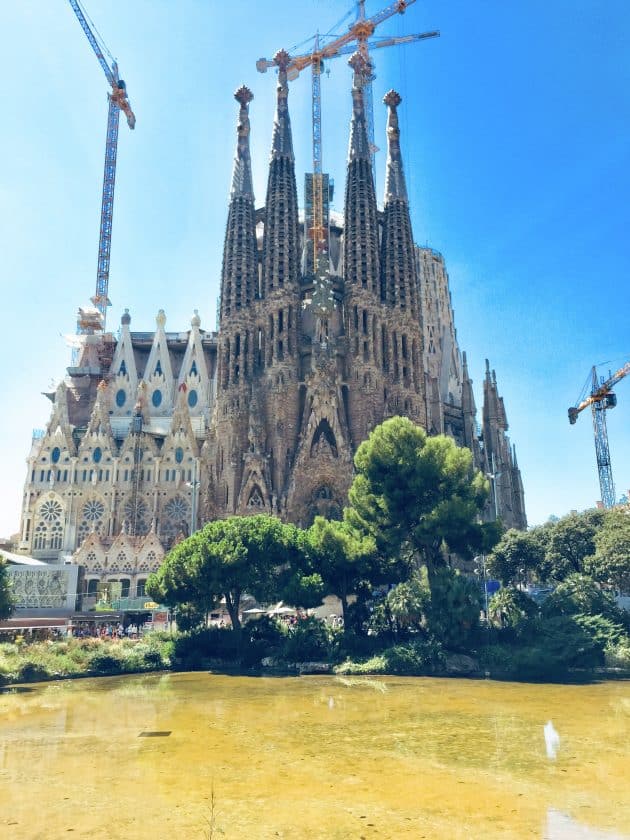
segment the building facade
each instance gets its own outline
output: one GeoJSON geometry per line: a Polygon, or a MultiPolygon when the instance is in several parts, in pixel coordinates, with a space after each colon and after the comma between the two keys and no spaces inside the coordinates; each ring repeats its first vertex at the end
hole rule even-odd
{"type": "Polygon", "coordinates": [[[52,411],[46,431],[34,435],[24,493],[20,550],[51,562],[73,555],[85,563],[91,576],[130,581],[131,593],[162,560],[163,550],[211,518],[264,511],[305,526],[317,515],[340,517],[353,475],[353,453],[374,427],[388,417],[404,414],[432,434],[445,433],[472,450],[476,465],[490,476],[493,494],[485,515],[500,517],[508,527],[526,527],[522,485],[494,372],[486,371],[482,427],[477,425],[475,402],[465,355],[459,351],[444,259],[435,250],[414,246],[400,144],[397,92],[386,94],[388,151],[383,209],[378,209],[368,141],[363,87],[366,70],[360,55],[353,56],[352,110],[343,218],[329,212],[328,176],[306,175],[307,211],[299,213],[287,85],[288,55],[282,51],[275,58],[278,69],[277,101],[265,204],[255,208],[250,157],[249,89],[242,87],[234,94],[238,104],[237,141],[224,245],[218,332],[205,331],[196,311],[187,330],[167,332],[165,311],[159,310],[153,333],[131,332],[131,316],[125,311],[118,334],[86,329],[64,380],[51,395],[52,411]]]}

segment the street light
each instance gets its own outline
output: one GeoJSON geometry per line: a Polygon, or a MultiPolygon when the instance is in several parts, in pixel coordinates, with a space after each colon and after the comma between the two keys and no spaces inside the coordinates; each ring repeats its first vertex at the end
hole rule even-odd
{"type": "MultiPolygon", "coordinates": [[[[485,600],[485,610],[486,624],[489,630],[489,611],[488,594],[486,578],[486,568],[485,555],[478,555],[473,558],[473,562],[479,562],[481,567],[485,600]]],[[[479,575],[479,568],[474,568],[475,574],[479,575]]]]}

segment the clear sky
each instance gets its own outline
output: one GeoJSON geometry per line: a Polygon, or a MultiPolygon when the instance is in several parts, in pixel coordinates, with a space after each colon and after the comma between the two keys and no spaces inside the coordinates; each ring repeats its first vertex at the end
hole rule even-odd
{"type": "MultiPolygon", "coordinates": [[[[485,357],[495,367],[523,475],[529,523],[591,506],[600,497],[589,412],[570,428],[566,409],[576,401],[593,363],[605,362],[603,375],[630,359],[630,246],[628,196],[630,192],[630,4],[625,0],[420,0],[382,27],[382,34],[398,35],[440,29],[441,38],[377,53],[374,90],[377,144],[385,148],[383,94],[392,86],[402,94],[401,129],[415,240],[441,250],[448,266],[460,347],[466,350],[480,408],[485,357]]],[[[257,204],[263,204],[274,103],[274,75],[256,73],[255,60],[329,30],[352,6],[352,0],[264,0],[83,0],[119,66],[138,120],[134,133],[121,120],[111,267],[109,325],[115,329],[126,306],[135,330],[152,330],[159,307],[167,311],[167,329],[187,329],[193,309],[198,308],[205,329],[214,328],[237,110],[232,93],[243,82],[252,88],[252,152],[257,204]]],[[[23,0],[0,5],[0,46],[4,68],[0,97],[0,277],[2,282],[0,536],[16,531],[32,429],[46,426],[51,403],[41,394],[62,378],[71,353],[62,336],[75,332],[76,310],[94,294],[107,105],[105,78],[67,0],[23,0]]],[[[350,75],[344,59],[336,59],[322,81],[324,167],[336,180],[335,210],[342,210],[350,108],[350,75]]],[[[607,416],[617,496],[630,487],[630,376],[617,387],[619,406],[607,416]]],[[[307,74],[291,85],[290,99],[300,196],[304,172],[310,169],[310,82],[307,74]]],[[[377,155],[377,194],[383,196],[383,152],[377,155]]],[[[367,0],[368,15],[387,5],[385,0],[367,0]]]]}

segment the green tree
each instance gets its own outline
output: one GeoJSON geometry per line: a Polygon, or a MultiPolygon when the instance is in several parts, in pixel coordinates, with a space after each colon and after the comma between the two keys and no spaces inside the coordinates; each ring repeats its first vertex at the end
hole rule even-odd
{"type": "Polygon", "coordinates": [[[10,617],[14,610],[14,606],[15,602],[12,593],[11,581],[9,576],[6,562],[2,556],[0,556],[0,621],[10,617]]]}
{"type": "Polygon", "coordinates": [[[393,587],[386,596],[385,603],[390,615],[396,623],[398,629],[420,629],[426,616],[427,609],[431,599],[426,569],[422,568],[421,570],[414,570],[408,580],[401,582],[393,587]]]}
{"type": "Polygon", "coordinates": [[[542,613],[547,616],[584,614],[589,615],[602,615],[614,621],[619,620],[620,614],[614,599],[609,593],[602,590],[598,583],[586,575],[575,573],[570,575],[561,583],[557,586],[553,593],[546,598],[542,606],[542,613]]]}
{"type": "Polygon", "coordinates": [[[493,595],[489,603],[489,611],[492,616],[498,617],[502,625],[510,627],[516,627],[522,622],[535,616],[538,612],[538,608],[534,600],[517,588],[509,586],[502,588],[493,595]]]}
{"type": "Polygon", "coordinates": [[[279,592],[281,571],[290,561],[295,551],[296,528],[284,525],[277,518],[266,515],[236,516],[212,522],[179,544],[169,553],[157,574],[149,578],[147,589],[150,595],[170,605],[185,603],[208,609],[222,596],[225,602],[237,640],[241,637],[240,605],[242,595],[246,592],[263,601],[273,599],[279,592]]]}
{"type": "Polygon", "coordinates": [[[604,515],[602,523],[594,538],[595,548],[593,555],[585,560],[585,571],[600,582],[612,584],[616,589],[626,592],[630,592],[630,510],[626,508],[608,510],[604,515]]]}
{"type": "Polygon", "coordinates": [[[479,518],[488,494],[488,483],[481,473],[474,469],[471,451],[456,446],[453,440],[445,436],[428,437],[425,431],[406,418],[394,417],[377,427],[360,446],[355,457],[356,476],[349,493],[350,507],[347,511],[347,519],[353,526],[374,537],[377,544],[386,554],[395,555],[407,546],[426,567],[431,591],[437,569],[444,565],[444,547],[463,555],[490,549],[490,540],[495,538],[496,527],[479,524],[479,518]]]}
{"type": "Polygon", "coordinates": [[[15,601],[11,589],[12,589],[6,562],[3,557],[0,557],[0,620],[8,618],[12,615],[15,608],[15,601]]]}
{"type": "Polygon", "coordinates": [[[581,573],[585,571],[585,559],[595,553],[595,537],[602,525],[604,517],[604,512],[599,510],[590,510],[582,513],[572,513],[558,520],[549,530],[544,560],[543,576],[548,579],[562,581],[571,573],[581,573]]]}
{"type": "Polygon", "coordinates": [[[360,534],[345,521],[327,520],[319,515],[304,536],[303,549],[312,568],[317,570],[321,578],[325,592],[336,595],[341,600],[344,622],[344,629],[348,630],[348,597],[356,593],[362,581],[367,580],[376,582],[378,567],[375,541],[370,537],[360,534]]]}
{"type": "Polygon", "coordinates": [[[544,558],[544,549],[537,534],[533,532],[526,532],[510,529],[501,538],[487,558],[487,571],[493,576],[501,580],[506,586],[523,579],[524,575],[529,572],[538,570],[542,565],[544,558]]]}

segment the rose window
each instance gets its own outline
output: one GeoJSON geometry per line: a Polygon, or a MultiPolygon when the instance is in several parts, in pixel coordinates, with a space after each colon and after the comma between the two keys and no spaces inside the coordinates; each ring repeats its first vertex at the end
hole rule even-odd
{"type": "Polygon", "coordinates": [[[54,500],[48,500],[42,504],[39,512],[42,519],[47,522],[53,522],[61,517],[62,512],[62,508],[60,503],[54,500]]]}
{"type": "Polygon", "coordinates": [[[169,519],[179,522],[187,519],[189,515],[189,507],[187,502],[182,496],[177,496],[167,502],[164,510],[169,519]]]}
{"type": "Polygon", "coordinates": [[[105,508],[102,502],[97,500],[89,500],[83,507],[82,513],[84,519],[90,522],[94,522],[99,520],[104,516],[105,508]]]}

